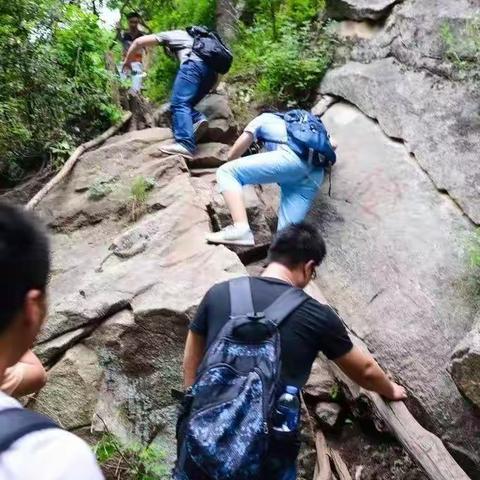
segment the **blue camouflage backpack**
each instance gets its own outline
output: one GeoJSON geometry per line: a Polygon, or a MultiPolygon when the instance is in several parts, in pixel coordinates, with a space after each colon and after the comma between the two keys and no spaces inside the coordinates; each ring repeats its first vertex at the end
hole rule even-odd
{"type": "Polygon", "coordinates": [[[196,381],[191,391],[185,416],[177,432],[178,446],[178,457],[173,479],[181,480],[266,480],[262,473],[270,440],[271,418],[277,394],[281,386],[280,339],[278,328],[282,321],[286,318],[309,297],[299,288],[290,288],[262,313],[254,313],[249,277],[232,280],[229,284],[231,307],[231,316],[208,349],[198,371],[196,381]]]}
{"type": "Polygon", "coordinates": [[[331,144],[329,135],[323,123],[319,118],[305,110],[297,109],[286,112],[281,115],[287,124],[288,144],[291,149],[301,158],[318,167],[330,167],[334,165],[336,161],[336,154],[331,144]]]}

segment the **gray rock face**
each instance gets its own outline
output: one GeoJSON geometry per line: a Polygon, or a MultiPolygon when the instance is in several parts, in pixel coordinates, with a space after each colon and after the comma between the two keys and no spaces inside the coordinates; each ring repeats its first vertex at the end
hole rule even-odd
{"type": "Polygon", "coordinates": [[[445,81],[440,82],[423,72],[406,71],[398,62],[390,58],[374,61],[370,64],[350,63],[327,74],[322,84],[323,91],[340,96],[356,105],[367,115],[378,120],[383,130],[391,137],[403,139],[423,169],[425,169],[438,189],[447,192],[473,221],[480,224],[480,162],[478,162],[478,152],[480,148],[480,115],[478,109],[480,98],[479,93],[465,86],[445,81]]]}
{"type": "Polygon", "coordinates": [[[336,381],[330,370],[329,364],[325,357],[319,356],[313,365],[311,373],[307,383],[304,388],[304,392],[308,399],[312,399],[315,401],[331,401],[336,389],[336,381]]]}
{"type": "Polygon", "coordinates": [[[204,98],[198,105],[197,109],[205,114],[209,121],[209,128],[205,138],[207,141],[232,144],[238,135],[238,127],[229,104],[227,96],[219,93],[213,93],[204,98]]]}
{"type": "Polygon", "coordinates": [[[453,354],[450,369],[451,374],[455,382],[462,393],[478,407],[480,408],[480,318],[476,323],[473,328],[459,344],[456,348],[453,354]]]}
{"type": "Polygon", "coordinates": [[[468,58],[469,50],[466,42],[462,41],[463,33],[468,23],[478,15],[478,3],[474,0],[405,0],[395,7],[392,14],[388,18],[383,29],[371,42],[361,42],[354,50],[353,55],[354,59],[361,60],[376,59],[391,56],[404,64],[417,69],[424,69],[433,73],[438,73],[449,76],[456,74],[445,60],[446,45],[442,37],[442,29],[448,25],[458,40],[455,47],[460,55],[468,58]]]}
{"type": "Polygon", "coordinates": [[[333,429],[337,423],[339,419],[342,408],[339,404],[331,402],[319,402],[315,408],[315,417],[318,422],[320,426],[326,429],[333,429]]]}
{"type": "Polygon", "coordinates": [[[403,140],[420,164],[427,172],[440,191],[445,191],[457,202],[472,221],[480,225],[480,165],[477,152],[480,148],[480,112],[478,108],[480,97],[477,86],[467,79],[478,75],[480,67],[462,72],[446,60],[446,45],[442,37],[443,27],[449,26],[456,40],[459,55],[468,58],[468,41],[462,39],[468,24],[478,15],[478,3],[474,0],[406,0],[394,8],[383,29],[370,40],[358,42],[352,53],[353,62],[327,73],[321,87],[322,93],[336,95],[354,104],[367,115],[378,120],[380,125],[387,135],[403,140]],[[462,82],[453,79],[465,77],[462,82]],[[461,53],[464,44],[465,53],[461,53]]]}
{"type": "Polygon", "coordinates": [[[327,0],[327,12],[332,18],[339,19],[364,20],[365,19],[376,20],[386,15],[388,11],[389,7],[393,6],[399,0],[327,0]]]}
{"type": "Polygon", "coordinates": [[[63,428],[71,430],[80,428],[91,423],[93,413],[97,399],[96,391],[99,386],[102,375],[102,371],[96,353],[84,345],[79,344],[70,349],[61,360],[48,373],[48,387],[42,389],[33,402],[33,409],[49,416],[59,423],[63,428]]]}
{"type": "MultiPolygon", "coordinates": [[[[211,93],[202,100],[196,107],[199,111],[205,114],[209,122],[209,127],[205,137],[200,140],[202,142],[214,142],[230,144],[234,142],[238,134],[238,127],[229,105],[227,96],[221,93],[211,93]]],[[[171,123],[170,103],[165,103],[154,112],[154,119],[157,126],[162,127],[171,128],[171,123]]]]}
{"type": "MultiPolygon", "coordinates": [[[[101,148],[82,157],[69,178],[50,193],[40,205],[38,212],[51,229],[53,238],[53,269],[51,283],[51,310],[37,349],[44,360],[55,364],[50,371],[50,380],[37,399],[34,408],[53,415],[66,427],[75,429],[92,424],[94,430],[103,431],[103,420],[113,433],[126,440],[149,440],[157,436],[156,443],[170,445],[170,459],[175,449],[171,426],[165,424],[166,415],[175,407],[170,395],[171,388],[181,388],[181,364],[187,327],[203,295],[215,283],[246,272],[237,256],[224,247],[207,246],[203,236],[211,229],[206,200],[195,191],[186,163],[178,156],[162,157],[158,146],[171,139],[171,131],[159,128],[128,134],[114,138],[101,148]],[[110,188],[102,196],[91,198],[92,185],[101,185],[98,179],[103,179],[110,188]]],[[[202,147],[213,157],[221,149],[215,145],[202,147]]]]}
{"type": "Polygon", "coordinates": [[[480,443],[480,423],[474,409],[461,395],[446,369],[453,349],[471,328],[475,314],[474,293],[468,280],[463,248],[464,240],[473,228],[457,206],[447,197],[439,194],[426,174],[411,157],[403,145],[387,138],[376,124],[354,107],[341,103],[330,108],[323,119],[338,142],[338,165],[334,168],[333,199],[321,194],[311,216],[326,238],[328,254],[320,276],[320,285],[330,304],[334,305],[351,328],[364,339],[383,366],[389,369],[407,387],[416,404],[415,410],[443,440],[461,462],[478,474],[480,443]]]}

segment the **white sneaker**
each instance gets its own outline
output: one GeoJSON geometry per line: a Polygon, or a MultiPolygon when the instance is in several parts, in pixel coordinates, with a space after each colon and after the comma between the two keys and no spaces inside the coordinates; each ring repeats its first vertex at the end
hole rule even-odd
{"type": "Polygon", "coordinates": [[[160,151],[165,154],[168,155],[180,155],[187,158],[191,159],[192,158],[192,154],[187,148],[182,145],[178,143],[175,143],[171,144],[160,147],[160,151]]]}
{"type": "Polygon", "coordinates": [[[255,242],[254,237],[250,229],[240,229],[233,225],[225,228],[218,232],[207,234],[206,238],[208,243],[215,244],[237,245],[242,246],[254,246],[255,242]]]}
{"type": "Polygon", "coordinates": [[[195,140],[198,142],[200,140],[204,137],[208,130],[208,122],[206,119],[202,119],[194,124],[193,127],[193,131],[195,136],[195,140]]]}

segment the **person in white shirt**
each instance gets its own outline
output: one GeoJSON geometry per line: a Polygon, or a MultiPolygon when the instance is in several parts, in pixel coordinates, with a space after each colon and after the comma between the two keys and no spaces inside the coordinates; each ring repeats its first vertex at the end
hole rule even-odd
{"type": "Polygon", "coordinates": [[[243,186],[274,183],[279,184],[281,193],[278,215],[278,231],[290,224],[301,223],[308,213],[324,178],[324,169],[313,165],[298,156],[288,145],[287,125],[283,118],[273,113],[263,113],[250,122],[230,150],[227,162],[218,169],[216,174],[219,191],[223,194],[227,206],[232,216],[233,224],[218,232],[207,234],[208,243],[251,246],[255,244],[253,233],[250,228],[242,192],[243,186]],[[256,140],[263,142],[263,152],[256,154],[242,157],[256,140]]]}
{"type": "MultiPolygon", "coordinates": [[[[50,267],[49,243],[45,233],[31,214],[4,202],[0,203],[0,385],[5,384],[5,377],[9,375],[9,369],[17,364],[31,348],[45,319],[47,311],[47,301],[46,290],[50,267]]],[[[18,426],[24,416],[28,422],[29,412],[23,409],[19,402],[4,392],[0,392],[0,480],[100,480],[104,478],[89,447],[80,439],[73,434],[48,424],[49,420],[45,418],[46,425],[23,435],[18,435],[18,426]],[[14,441],[9,441],[9,432],[16,432],[17,436],[13,435],[14,441]],[[9,421],[14,413],[17,422],[9,421]]]]}

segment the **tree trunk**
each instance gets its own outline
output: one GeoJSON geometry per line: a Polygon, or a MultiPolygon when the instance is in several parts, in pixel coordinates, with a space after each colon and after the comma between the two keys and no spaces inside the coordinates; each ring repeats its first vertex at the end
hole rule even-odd
{"type": "Polygon", "coordinates": [[[239,12],[237,6],[238,0],[217,0],[216,16],[217,18],[217,31],[224,40],[229,41],[233,41],[237,33],[237,29],[239,18],[239,12]]]}

